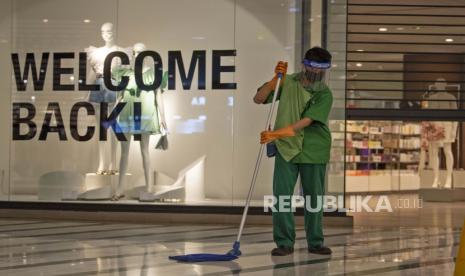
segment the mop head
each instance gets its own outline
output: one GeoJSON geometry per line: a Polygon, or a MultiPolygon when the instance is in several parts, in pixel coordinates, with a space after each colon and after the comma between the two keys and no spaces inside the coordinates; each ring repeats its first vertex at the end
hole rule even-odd
{"type": "Polygon", "coordinates": [[[175,260],[181,262],[197,262],[220,261],[231,261],[237,259],[241,254],[239,247],[240,246],[239,242],[235,242],[232,250],[225,254],[210,254],[206,253],[194,254],[183,255],[173,256],[169,256],[170,261],[171,260],[175,260]]]}

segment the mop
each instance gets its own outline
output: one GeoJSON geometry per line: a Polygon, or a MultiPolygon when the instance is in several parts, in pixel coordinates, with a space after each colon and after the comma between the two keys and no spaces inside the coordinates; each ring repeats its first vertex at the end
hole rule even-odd
{"type": "MultiPolygon", "coordinates": [[[[183,262],[195,262],[218,261],[231,261],[236,259],[242,254],[240,250],[240,241],[248,212],[249,207],[259,171],[263,154],[265,148],[265,144],[261,144],[258,156],[256,162],[254,171],[247,197],[246,202],[242,216],[239,229],[236,240],[234,242],[231,250],[225,254],[213,254],[205,253],[182,255],[173,256],[169,256],[169,259],[178,261],[183,262]]],[[[274,92],[273,98],[270,110],[268,116],[265,129],[270,129],[276,101],[282,77],[282,74],[278,74],[278,78],[274,92]]]]}

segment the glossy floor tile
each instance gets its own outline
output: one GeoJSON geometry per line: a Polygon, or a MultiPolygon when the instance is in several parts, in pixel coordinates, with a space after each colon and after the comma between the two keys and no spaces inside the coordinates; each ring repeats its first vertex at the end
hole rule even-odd
{"type": "Polygon", "coordinates": [[[292,256],[280,257],[271,257],[269,253],[274,246],[271,226],[249,226],[245,229],[241,246],[243,256],[233,262],[215,262],[184,264],[170,261],[167,256],[191,253],[225,253],[230,249],[238,228],[233,225],[184,225],[178,224],[166,225],[63,221],[0,220],[0,275],[193,275],[452,275],[454,267],[454,258],[459,242],[461,229],[450,227],[371,227],[357,226],[353,228],[329,227],[325,229],[325,242],[334,251],[331,257],[309,254],[305,245],[305,235],[302,228],[297,228],[295,252],[292,256]]]}

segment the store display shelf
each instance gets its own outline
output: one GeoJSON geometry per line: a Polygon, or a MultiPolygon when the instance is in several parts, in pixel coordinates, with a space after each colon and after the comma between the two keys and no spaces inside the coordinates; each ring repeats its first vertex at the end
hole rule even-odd
{"type": "Polygon", "coordinates": [[[419,189],[420,181],[417,168],[418,168],[421,142],[421,124],[416,122],[406,123],[380,122],[366,121],[347,121],[346,161],[346,192],[388,192],[411,191],[419,189]]]}
{"type": "Polygon", "coordinates": [[[384,132],[384,134],[400,135],[401,136],[411,136],[416,137],[422,135],[419,133],[398,133],[388,132],[384,132]]]}
{"type": "Polygon", "coordinates": [[[419,137],[422,135],[420,134],[400,134],[401,136],[408,137],[419,137]]]}
{"type": "Polygon", "coordinates": [[[383,164],[390,163],[394,163],[396,162],[384,161],[348,161],[345,163],[352,163],[369,164],[383,164]]]}
{"type": "Polygon", "coordinates": [[[352,133],[365,135],[369,135],[369,133],[368,132],[364,132],[352,131],[349,130],[345,132],[348,133],[352,133]]]}
{"type": "Polygon", "coordinates": [[[370,148],[356,147],[347,147],[347,149],[353,149],[368,150],[382,150],[386,148],[382,147],[370,148]]]}

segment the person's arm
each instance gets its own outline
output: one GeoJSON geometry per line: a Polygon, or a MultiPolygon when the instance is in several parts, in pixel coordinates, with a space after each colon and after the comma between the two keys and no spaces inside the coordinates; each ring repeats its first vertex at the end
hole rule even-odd
{"type": "Polygon", "coordinates": [[[300,120],[291,125],[294,131],[296,132],[307,127],[312,124],[313,120],[309,118],[304,118],[300,120]]]}
{"type": "Polygon", "coordinates": [[[271,81],[270,81],[266,83],[259,88],[253,99],[254,103],[258,104],[262,104],[265,103],[270,94],[273,92],[274,88],[275,87],[272,87],[271,81]]]}
{"type": "Polygon", "coordinates": [[[320,98],[318,102],[308,108],[304,113],[301,119],[290,125],[289,126],[272,131],[262,131],[260,139],[260,143],[263,144],[269,143],[277,139],[295,136],[297,131],[301,130],[311,125],[314,121],[318,121],[323,123],[327,121],[332,105],[332,96],[330,93],[325,96],[320,98]]]}
{"type": "Polygon", "coordinates": [[[287,62],[279,61],[275,69],[275,75],[272,80],[266,83],[259,88],[253,99],[254,103],[258,104],[262,104],[267,102],[267,100],[270,95],[274,90],[276,86],[278,78],[278,74],[281,74],[282,76],[280,84],[281,87],[284,81],[287,71],[287,66],[288,66],[287,62]]]}
{"type": "Polygon", "coordinates": [[[303,118],[292,124],[286,127],[278,129],[274,131],[263,131],[261,134],[260,143],[263,144],[269,143],[277,139],[295,136],[297,131],[304,129],[304,128],[310,126],[313,121],[312,119],[308,118],[303,118]]]}

